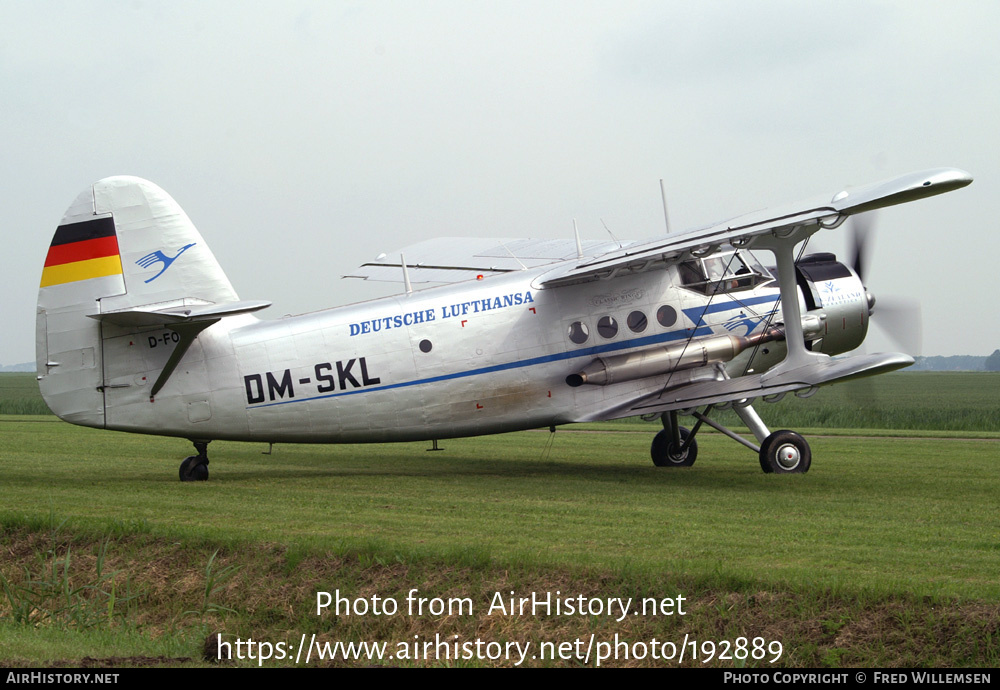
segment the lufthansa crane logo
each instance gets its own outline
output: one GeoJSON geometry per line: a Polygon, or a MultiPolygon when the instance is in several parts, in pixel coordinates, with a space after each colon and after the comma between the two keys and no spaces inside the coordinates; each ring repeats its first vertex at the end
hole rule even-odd
{"type": "Polygon", "coordinates": [[[764,321],[764,318],[754,320],[741,311],[738,315],[732,317],[723,324],[725,328],[731,332],[735,332],[738,328],[745,327],[746,329],[744,336],[749,335],[758,325],[764,321]]]}
{"type": "Polygon", "coordinates": [[[197,243],[190,243],[179,250],[175,256],[169,257],[159,250],[146,255],[137,261],[136,264],[143,268],[149,268],[158,263],[162,263],[163,265],[159,272],[143,282],[149,283],[163,274],[178,257],[188,249],[197,243]]]}

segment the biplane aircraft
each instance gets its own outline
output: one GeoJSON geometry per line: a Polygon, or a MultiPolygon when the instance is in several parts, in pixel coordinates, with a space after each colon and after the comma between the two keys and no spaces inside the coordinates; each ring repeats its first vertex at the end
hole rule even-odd
{"type": "Polygon", "coordinates": [[[463,437],[641,415],[658,415],[663,426],[650,445],[653,463],[665,467],[693,465],[697,455],[696,433],[706,423],[754,450],[765,473],[804,473],[811,465],[810,447],[797,432],[768,430],[752,404],[848,379],[893,371],[914,362],[907,354],[887,353],[832,357],[855,350],[864,341],[876,303],[856,268],[829,254],[796,255],[797,247],[820,229],[837,227],[857,214],[954,190],[973,181],[965,171],[939,168],[642,242],[441,238],[422,242],[364,265],[350,277],[401,282],[399,295],[301,315],[263,321],[254,314],[270,303],[240,300],[203,238],[175,201],[154,184],[134,177],[110,177],[97,182],[77,196],[57,228],[43,268],[37,311],[37,370],[41,392],[52,411],[66,421],[95,428],[188,438],[198,451],[179,466],[181,480],[208,479],[207,443],[216,439],[278,443],[378,443],[463,437]],[[756,438],[753,444],[709,417],[719,407],[732,407],[756,438]],[[694,415],[690,430],[678,424],[678,414],[694,415]]]}

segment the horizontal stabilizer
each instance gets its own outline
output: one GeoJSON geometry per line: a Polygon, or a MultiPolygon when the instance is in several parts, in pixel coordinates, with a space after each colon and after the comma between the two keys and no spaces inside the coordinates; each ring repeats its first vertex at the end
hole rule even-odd
{"type": "Polygon", "coordinates": [[[270,306],[272,302],[257,300],[248,300],[221,304],[185,305],[155,309],[139,307],[136,308],[86,315],[96,320],[124,327],[149,327],[210,321],[214,323],[222,318],[255,312],[270,306]]]}

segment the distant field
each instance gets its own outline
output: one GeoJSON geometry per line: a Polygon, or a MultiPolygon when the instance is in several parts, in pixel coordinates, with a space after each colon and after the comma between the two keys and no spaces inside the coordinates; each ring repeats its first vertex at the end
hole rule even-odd
{"type": "Polygon", "coordinates": [[[984,431],[1000,431],[1000,372],[912,372],[902,371],[821,388],[814,396],[803,400],[789,394],[779,403],[758,405],[758,411],[772,428],[819,428],[984,431]]]}
{"type": "MultiPolygon", "coordinates": [[[[770,428],[811,429],[819,428],[972,431],[1000,432],[1000,373],[983,372],[903,372],[825,387],[806,400],[790,394],[776,404],[758,403],[757,409],[770,428]]],[[[0,373],[0,414],[50,414],[39,394],[34,374],[0,373]]],[[[741,425],[733,413],[713,414],[736,428],[741,425]]]]}
{"type": "MultiPolygon", "coordinates": [[[[812,397],[803,399],[790,394],[774,404],[757,401],[755,407],[770,429],[918,430],[964,432],[1000,432],[1000,372],[902,372],[821,387],[812,397]]],[[[741,427],[741,423],[733,412],[714,412],[712,416],[735,428],[741,427]]],[[[623,420],[615,423],[628,423],[632,420],[623,420]]]]}
{"type": "Polygon", "coordinates": [[[38,415],[51,414],[40,395],[35,373],[22,373],[0,372],[0,414],[11,415],[38,415]]]}

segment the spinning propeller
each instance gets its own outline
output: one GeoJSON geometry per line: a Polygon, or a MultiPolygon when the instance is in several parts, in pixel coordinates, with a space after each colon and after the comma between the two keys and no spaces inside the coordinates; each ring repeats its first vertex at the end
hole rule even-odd
{"type": "MultiPolygon", "coordinates": [[[[921,305],[917,301],[900,297],[882,297],[877,300],[868,292],[869,303],[872,308],[872,319],[896,344],[901,350],[910,354],[917,354],[921,353],[922,337],[921,305]]],[[[870,275],[868,271],[874,237],[874,213],[870,212],[854,216],[850,218],[851,265],[867,289],[867,283],[870,275]]]]}

